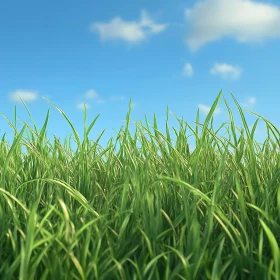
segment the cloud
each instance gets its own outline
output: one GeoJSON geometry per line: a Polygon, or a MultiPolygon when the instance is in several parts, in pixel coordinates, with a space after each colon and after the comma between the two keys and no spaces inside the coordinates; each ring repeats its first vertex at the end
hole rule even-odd
{"type": "Polygon", "coordinates": [[[84,104],[85,104],[87,110],[88,109],[92,107],[88,104],[86,103],[79,103],[77,106],[77,109],[82,110],[84,110],[84,104]]]}
{"type": "Polygon", "coordinates": [[[136,22],[137,21],[125,21],[119,17],[115,17],[107,23],[101,22],[96,22],[90,25],[90,31],[94,32],[98,32],[100,36],[102,41],[110,40],[119,39],[132,43],[136,43],[141,41],[145,39],[149,34],[156,34],[162,32],[167,26],[167,24],[156,24],[149,16],[147,12],[144,9],[141,13],[140,21],[136,22]]]}
{"type": "Polygon", "coordinates": [[[280,10],[277,6],[273,5],[254,2],[250,0],[206,0],[198,2],[194,5],[193,9],[187,9],[185,12],[186,19],[190,22],[191,30],[190,34],[187,39],[187,44],[193,52],[195,51],[207,43],[218,40],[224,37],[234,37],[238,42],[245,43],[262,43],[267,38],[280,37],[280,10]]]}
{"type": "Polygon", "coordinates": [[[189,77],[191,77],[193,74],[193,68],[191,64],[190,63],[186,63],[183,70],[183,75],[189,77]]]}
{"type": "Polygon", "coordinates": [[[18,90],[11,93],[10,94],[10,99],[13,101],[21,103],[21,100],[22,99],[23,101],[27,103],[28,102],[32,102],[36,100],[37,98],[37,93],[32,91],[31,91],[18,90]],[[20,96],[21,98],[20,100],[20,96]]]}
{"type": "MultiPolygon", "coordinates": [[[[206,106],[208,105],[199,104],[198,106],[201,111],[206,115],[208,114],[211,108],[212,107],[206,106]]],[[[220,114],[221,110],[222,109],[218,106],[217,106],[213,114],[213,115],[217,115],[220,114]]]]}
{"type": "Polygon", "coordinates": [[[250,97],[246,99],[245,102],[242,102],[241,105],[246,108],[252,108],[256,103],[256,98],[254,97],[250,97]]]}
{"type": "MultiPolygon", "coordinates": [[[[106,100],[105,99],[101,99],[98,94],[97,94],[95,90],[91,89],[90,89],[83,95],[88,99],[89,99],[93,100],[95,104],[101,104],[106,102],[106,100]]],[[[123,100],[124,98],[124,96],[114,96],[110,97],[110,100],[123,100]]],[[[79,103],[77,106],[78,109],[83,110],[84,108],[84,103],[79,103]]],[[[85,103],[88,108],[92,107],[89,105],[91,104],[85,103]]]]}
{"type": "Polygon", "coordinates": [[[94,99],[97,104],[103,103],[107,100],[101,99],[100,99],[98,94],[97,94],[95,90],[91,89],[89,90],[85,93],[85,97],[89,99],[94,99]]]}
{"type": "Polygon", "coordinates": [[[86,98],[97,98],[98,96],[98,94],[92,89],[88,90],[85,94],[86,98]]]}
{"type": "Polygon", "coordinates": [[[243,70],[240,67],[236,66],[235,67],[231,65],[224,63],[217,63],[210,69],[210,73],[213,75],[219,75],[224,79],[228,79],[226,78],[233,79],[237,79],[240,77],[243,70]]]}

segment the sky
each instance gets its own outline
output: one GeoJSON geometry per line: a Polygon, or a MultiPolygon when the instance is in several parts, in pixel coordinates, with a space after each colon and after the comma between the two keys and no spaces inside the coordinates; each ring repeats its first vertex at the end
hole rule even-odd
{"type": "MultiPolygon", "coordinates": [[[[14,131],[4,116],[13,122],[15,105],[17,110],[17,128],[19,132],[25,120],[33,129],[32,122],[19,96],[24,100],[38,129],[42,128],[48,109],[50,114],[47,130],[48,140],[53,141],[53,134],[62,140],[74,133],[62,114],[46,100],[48,100],[60,108],[69,118],[83,141],[83,129],[84,103],[87,109],[87,125],[98,115],[100,115],[89,136],[94,142],[105,128],[105,131],[99,143],[104,149],[111,137],[115,139],[121,127],[126,125],[125,121],[131,98],[132,102],[131,121],[145,123],[145,115],[152,126],[154,113],[157,119],[159,129],[165,136],[166,111],[167,105],[169,112],[169,129],[173,131],[172,127],[179,131],[179,124],[172,113],[194,127],[197,110],[200,110],[200,123],[203,123],[211,106],[221,90],[232,110],[237,127],[243,125],[236,106],[230,94],[232,93],[243,109],[248,124],[251,129],[257,117],[245,111],[250,110],[266,118],[278,127],[279,119],[280,90],[279,77],[280,21],[280,1],[222,0],[187,1],[174,0],[152,1],[148,0],[134,1],[120,0],[84,1],[68,0],[28,1],[11,0],[0,2],[0,114],[0,137],[6,132],[6,139],[11,143],[14,138],[14,131]]],[[[222,98],[214,114],[214,127],[218,128],[223,122],[228,122],[230,118],[222,98]]],[[[266,125],[261,119],[254,136],[257,141],[263,142],[266,137],[266,125]]],[[[134,135],[136,125],[130,124],[130,132],[134,135]]],[[[190,146],[194,148],[194,137],[190,137],[190,146]]],[[[175,133],[171,133],[172,139],[176,140],[175,133]]],[[[187,135],[193,134],[188,128],[187,135]]]]}

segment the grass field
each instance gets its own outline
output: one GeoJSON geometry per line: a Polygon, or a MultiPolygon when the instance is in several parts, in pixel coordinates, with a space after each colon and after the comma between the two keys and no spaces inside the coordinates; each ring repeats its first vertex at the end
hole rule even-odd
{"type": "Polygon", "coordinates": [[[23,280],[40,279],[129,279],[156,279],[160,280],[183,279],[280,279],[280,173],[279,132],[273,124],[259,116],[267,125],[267,138],[262,147],[253,139],[258,120],[250,131],[238,102],[232,96],[242,118],[243,129],[236,128],[228,102],[223,98],[228,110],[230,121],[227,125],[228,137],[219,137],[218,132],[213,129],[213,113],[222,96],[220,91],[203,125],[199,125],[199,111],[194,129],[180,119],[180,130],[176,132],[175,146],[171,145],[167,112],[166,127],[166,138],[157,128],[156,116],[152,130],[138,123],[135,136],[131,136],[128,130],[131,106],[127,115],[127,126],[121,129],[115,141],[120,141],[120,150],[114,154],[115,144],[111,138],[106,149],[99,149],[98,142],[104,131],[95,142],[89,141],[88,136],[98,116],[86,128],[86,109],[84,113],[84,141],[80,140],[75,129],[65,114],[53,104],[61,113],[72,128],[78,148],[74,154],[66,139],[63,145],[56,137],[53,146],[46,138],[46,130],[49,116],[48,112],[44,126],[40,131],[25,124],[20,132],[16,131],[15,124],[9,123],[15,130],[14,140],[9,147],[3,135],[0,150],[0,279],[19,279],[23,280]],[[186,132],[187,128],[196,136],[196,146],[194,151],[190,151],[186,132]],[[23,133],[28,129],[30,136],[25,138],[23,133]],[[24,145],[28,153],[21,153],[24,145]],[[141,148],[135,146],[139,139],[141,148]]]}

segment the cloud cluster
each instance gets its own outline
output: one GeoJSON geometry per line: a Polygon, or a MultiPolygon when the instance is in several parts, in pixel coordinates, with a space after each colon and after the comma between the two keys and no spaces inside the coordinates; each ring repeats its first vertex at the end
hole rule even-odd
{"type": "Polygon", "coordinates": [[[218,40],[224,37],[231,37],[242,43],[263,43],[266,38],[280,37],[280,9],[273,5],[266,4],[255,2],[248,0],[208,0],[197,2],[193,8],[185,10],[185,16],[191,28],[191,32],[187,39],[187,44],[192,51],[196,51],[202,46],[210,42],[218,40]]]}
{"type": "MultiPolygon", "coordinates": [[[[237,80],[241,75],[243,71],[240,66],[234,66],[229,64],[223,63],[215,63],[209,72],[213,75],[218,75],[223,79],[230,79],[237,80]]],[[[189,77],[193,76],[194,71],[192,66],[191,63],[186,63],[184,67],[182,72],[183,76],[189,77]]]]}
{"type": "Polygon", "coordinates": [[[126,21],[119,17],[115,17],[110,21],[106,23],[102,22],[96,22],[90,25],[90,31],[94,32],[98,32],[100,36],[103,41],[115,39],[120,39],[132,43],[136,43],[141,41],[145,39],[148,35],[152,34],[156,34],[161,32],[165,30],[168,24],[158,24],[153,21],[145,10],[143,10],[139,21],[126,21]]]}
{"type": "MultiPolygon", "coordinates": [[[[97,104],[105,103],[106,101],[105,99],[101,99],[94,89],[89,89],[84,95],[84,97],[92,101],[97,104]]],[[[84,103],[86,107],[88,109],[92,108],[91,107],[91,105],[85,102],[80,102],[82,103],[78,103],[76,107],[80,110],[84,110],[84,103]]],[[[111,96],[110,99],[112,101],[124,100],[124,96],[111,96]]]]}
{"type": "Polygon", "coordinates": [[[33,91],[30,91],[18,90],[11,93],[10,94],[10,100],[20,103],[21,103],[21,99],[26,103],[35,101],[37,98],[37,93],[33,91]]]}
{"type": "MultiPolygon", "coordinates": [[[[9,96],[10,100],[14,102],[21,103],[21,98],[25,103],[29,103],[37,101],[38,97],[38,93],[34,91],[23,90],[19,89],[10,93],[9,96]]],[[[94,102],[96,104],[100,104],[106,102],[106,100],[100,98],[96,91],[92,89],[89,89],[84,95],[85,98],[90,100],[94,102]]],[[[89,109],[92,108],[90,104],[86,102],[81,102],[76,105],[76,108],[80,110],[84,110],[84,104],[88,110],[89,109]]],[[[112,96],[108,99],[112,101],[124,100],[126,98],[123,96],[112,96]]],[[[49,95],[45,96],[46,97],[49,95]]]]}
{"type": "Polygon", "coordinates": [[[237,66],[233,66],[225,63],[215,63],[213,67],[211,68],[210,73],[213,75],[219,75],[224,79],[228,79],[226,78],[233,79],[238,79],[240,76],[242,72],[242,70],[241,68],[237,66]]]}
{"type": "MultiPolygon", "coordinates": [[[[185,17],[191,30],[187,37],[187,44],[191,51],[195,51],[208,43],[219,40],[226,37],[230,37],[241,43],[263,43],[265,39],[280,37],[280,9],[274,5],[257,2],[250,0],[205,0],[199,1],[190,9],[185,10],[185,17]]],[[[146,39],[149,35],[158,34],[164,31],[168,25],[167,23],[158,23],[153,20],[145,10],[142,10],[139,21],[127,21],[117,16],[106,22],[95,22],[90,25],[90,31],[98,33],[102,41],[111,40],[121,40],[133,43],[137,43],[146,39]]],[[[226,63],[214,63],[209,73],[220,77],[223,79],[231,79],[236,80],[240,78],[243,72],[243,68],[226,63]]],[[[37,100],[37,93],[33,91],[18,90],[10,94],[10,99],[16,102],[21,102],[20,97],[26,102],[31,102],[37,100]]],[[[85,93],[84,97],[98,104],[106,102],[106,100],[100,98],[98,94],[92,88],[85,93]]],[[[186,77],[191,77],[195,74],[192,64],[188,62],[183,66],[182,75],[186,77]]],[[[246,108],[250,108],[256,104],[256,98],[250,97],[241,104],[246,108]]],[[[210,107],[203,104],[198,104],[199,109],[206,114],[210,111],[210,107]]],[[[88,109],[92,106],[88,103],[78,103],[77,108],[83,110],[85,105],[88,109]]],[[[123,100],[124,96],[113,96],[110,100],[123,100]]],[[[214,113],[215,116],[221,112],[221,108],[217,107],[214,113]]]]}
{"type": "MultiPolygon", "coordinates": [[[[249,0],[206,0],[198,2],[191,8],[185,10],[185,18],[190,29],[186,42],[191,51],[195,51],[207,43],[219,40],[225,37],[230,37],[241,43],[263,43],[265,39],[280,37],[280,9],[275,5],[256,2],[249,0]]],[[[99,33],[101,40],[115,40],[120,39],[132,43],[137,43],[145,39],[150,34],[156,34],[164,31],[169,24],[160,24],[151,19],[147,12],[143,10],[139,21],[124,21],[121,17],[117,16],[106,22],[95,22],[90,25],[90,31],[99,33]]]]}

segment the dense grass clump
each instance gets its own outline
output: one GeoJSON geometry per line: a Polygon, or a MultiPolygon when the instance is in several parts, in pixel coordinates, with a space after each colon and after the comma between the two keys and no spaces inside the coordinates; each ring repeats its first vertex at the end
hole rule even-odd
{"type": "Polygon", "coordinates": [[[213,113],[222,95],[220,91],[203,125],[199,125],[199,110],[195,129],[180,120],[180,132],[175,131],[177,137],[175,147],[171,143],[168,125],[168,112],[166,123],[166,138],[157,128],[156,116],[154,119],[153,133],[149,128],[136,123],[137,129],[133,138],[128,131],[131,107],[127,116],[126,130],[121,129],[114,145],[112,138],[104,151],[96,146],[104,131],[95,142],[89,141],[88,136],[98,115],[86,129],[86,109],[84,115],[84,139],[82,143],[72,124],[65,114],[53,104],[61,113],[72,128],[78,147],[73,155],[66,139],[63,146],[55,136],[53,145],[45,140],[49,111],[43,129],[39,132],[34,124],[34,130],[26,124],[18,134],[14,124],[15,137],[11,146],[6,144],[4,134],[0,149],[0,279],[19,279],[23,280],[40,279],[129,279],[156,279],[160,280],[185,279],[280,279],[280,256],[279,252],[280,230],[280,174],[279,131],[269,121],[258,115],[266,123],[268,135],[262,147],[253,139],[258,120],[250,132],[241,108],[233,96],[243,122],[244,127],[241,131],[235,126],[231,111],[225,99],[230,119],[227,129],[228,137],[218,137],[218,131],[213,130],[213,113]],[[190,151],[186,133],[187,126],[196,138],[195,151],[190,151]],[[26,127],[31,132],[31,138],[23,138],[26,127]],[[121,143],[119,151],[114,153],[117,141],[121,143]],[[136,146],[138,139],[141,143],[141,149],[136,146]],[[24,145],[27,150],[26,154],[21,151],[24,145]]]}

